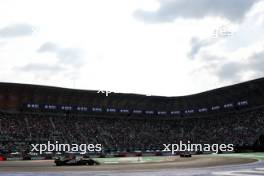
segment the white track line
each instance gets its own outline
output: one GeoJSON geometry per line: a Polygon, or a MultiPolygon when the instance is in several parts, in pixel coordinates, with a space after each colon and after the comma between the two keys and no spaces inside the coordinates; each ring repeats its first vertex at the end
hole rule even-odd
{"type": "Polygon", "coordinates": [[[264,168],[256,168],[259,170],[245,170],[231,171],[215,172],[211,173],[214,175],[229,176],[257,176],[264,175],[264,168]]]}

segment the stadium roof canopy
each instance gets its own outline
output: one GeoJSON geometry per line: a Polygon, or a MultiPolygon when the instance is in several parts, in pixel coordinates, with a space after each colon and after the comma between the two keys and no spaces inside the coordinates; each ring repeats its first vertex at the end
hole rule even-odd
{"type": "Polygon", "coordinates": [[[23,104],[28,103],[48,104],[67,105],[81,106],[98,107],[128,108],[148,110],[180,110],[194,108],[209,107],[242,101],[246,100],[249,101],[251,106],[262,105],[264,100],[264,78],[258,79],[238,84],[221,88],[192,95],[175,97],[150,96],[135,94],[110,93],[107,97],[105,93],[91,90],[82,90],[54,87],[27,84],[5,83],[0,83],[0,109],[14,109],[18,110],[23,104]]]}

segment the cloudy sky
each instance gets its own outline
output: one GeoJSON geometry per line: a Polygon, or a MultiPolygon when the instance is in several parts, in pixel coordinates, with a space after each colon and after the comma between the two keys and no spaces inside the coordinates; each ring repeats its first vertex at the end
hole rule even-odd
{"type": "Polygon", "coordinates": [[[0,0],[0,82],[14,82],[47,85],[81,89],[102,90],[107,90],[115,92],[148,94],[155,95],[176,96],[192,94],[257,78],[264,77],[264,0],[144,0],[19,0],[0,0]]]}

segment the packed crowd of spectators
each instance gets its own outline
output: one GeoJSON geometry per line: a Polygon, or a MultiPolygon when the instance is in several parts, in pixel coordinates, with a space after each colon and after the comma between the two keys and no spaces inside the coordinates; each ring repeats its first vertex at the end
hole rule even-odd
{"type": "Polygon", "coordinates": [[[30,144],[39,143],[45,143],[49,141],[53,142],[58,141],[61,143],[80,143],[95,144],[100,143],[105,150],[133,151],[136,150],[154,150],[161,149],[164,144],[173,143],[177,143],[181,140],[184,142],[190,141],[192,143],[207,143],[211,144],[216,143],[220,144],[224,143],[229,144],[234,144],[235,146],[248,145],[253,145],[258,138],[263,133],[264,119],[264,107],[259,109],[246,111],[243,112],[239,111],[208,116],[208,117],[181,119],[170,120],[158,119],[145,119],[117,118],[98,118],[86,116],[69,115],[61,114],[62,115],[54,114],[54,115],[26,113],[13,114],[9,113],[0,113],[0,153],[6,153],[29,150],[30,144]]]}

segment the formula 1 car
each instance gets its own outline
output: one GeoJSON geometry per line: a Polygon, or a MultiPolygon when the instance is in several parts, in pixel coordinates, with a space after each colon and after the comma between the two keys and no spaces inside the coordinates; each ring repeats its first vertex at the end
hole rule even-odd
{"type": "Polygon", "coordinates": [[[180,153],[180,157],[183,158],[185,158],[192,157],[191,153],[180,153]]]}
{"type": "Polygon", "coordinates": [[[89,158],[85,159],[87,158],[77,158],[79,159],[73,158],[65,158],[59,157],[61,158],[56,158],[54,161],[54,162],[56,165],[57,166],[75,166],[90,165],[90,166],[93,165],[100,165],[100,163],[99,162],[89,158]]]}

